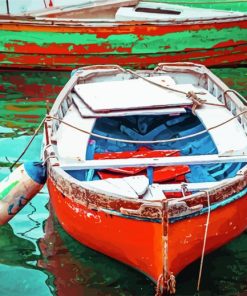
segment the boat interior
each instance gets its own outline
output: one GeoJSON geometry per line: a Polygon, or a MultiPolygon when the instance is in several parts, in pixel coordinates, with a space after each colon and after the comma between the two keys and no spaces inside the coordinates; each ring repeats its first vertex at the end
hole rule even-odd
{"type": "Polygon", "coordinates": [[[158,158],[203,155],[219,155],[229,152],[246,150],[247,144],[246,134],[239,121],[235,119],[222,126],[219,124],[232,118],[233,114],[223,104],[223,98],[210,82],[205,86],[205,82],[195,81],[188,79],[185,84],[181,77],[186,75],[179,74],[177,78],[170,75],[151,75],[145,80],[127,74],[115,75],[113,79],[105,82],[99,77],[89,83],[80,82],[74,86],[69,96],[72,104],[61,104],[59,117],[63,117],[63,121],[86,131],[84,133],[62,123],[58,125],[55,137],[57,150],[62,167],[71,176],[87,187],[105,193],[111,193],[118,196],[124,195],[130,198],[143,198],[148,200],[157,199],[158,194],[152,192],[158,188],[169,198],[185,196],[180,184],[188,184],[189,192],[195,192],[213,187],[228,178],[235,177],[238,171],[243,167],[245,163],[237,162],[196,164],[184,163],[180,165],[167,165],[155,167],[134,165],[126,167],[116,165],[118,161],[122,160],[147,158],[152,159],[158,158]],[[189,90],[199,94],[201,99],[205,99],[211,104],[195,109],[192,113],[192,101],[179,91],[188,92],[189,90]],[[106,168],[95,168],[83,169],[83,162],[90,160],[101,161],[110,160],[113,165],[106,168]],[[211,129],[215,125],[220,125],[215,129],[211,129]]]}
{"type": "MultiPolygon", "coordinates": [[[[28,13],[27,16],[31,16],[37,19],[44,18],[51,18],[60,20],[65,19],[73,19],[74,22],[77,19],[85,21],[89,20],[112,21],[169,21],[174,20],[181,21],[197,19],[212,19],[212,11],[207,9],[194,8],[178,5],[164,3],[139,1],[135,0],[101,0],[99,1],[89,1],[79,5],[71,5],[56,7],[28,13]]],[[[226,11],[215,10],[213,17],[216,18],[224,18],[232,16],[243,16],[243,13],[226,11]]]]}

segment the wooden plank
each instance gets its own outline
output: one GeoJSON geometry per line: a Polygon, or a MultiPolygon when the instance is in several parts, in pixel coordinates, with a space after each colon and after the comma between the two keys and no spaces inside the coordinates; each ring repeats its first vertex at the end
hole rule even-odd
{"type": "Polygon", "coordinates": [[[170,108],[150,109],[152,110],[146,109],[141,109],[126,111],[113,112],[101,113],[96,113],[89,109],[83,102],[76,94],[72,94],[73,101],[82,117],[89,118],[110,117],[126,116],[133,115],[156,115],[177,114],[186,113],[186,109],[184,108],[178,107],[174,108],[170,108]]]}
{"type": "Polygon", "coordinates": [[[62,5],[55,7],[47,9],[43,9],[30,12],[31,13],[27,14],[35,17],[42,16],[47,16],[51,17],[55,15],[56,16],[65,16],[65,18],[68,14],[85,13],[98,13],[102,11],[120,7],[123,6],[136,5],[138,2],[138,0],[106,0],[101,1],[98,1],[98,3],[95,3],[91,1],[88,1],[80,4],[76,4],[62,5]]]}
{"type": "MultiPolygon", "coordinates": [[[[192,104],[191,100],[187,98],[185,94],[178,93],[174,91],[157,86],[140,79],[130,79],[132,80],[98,82],[85,84],[75,85],[74,90],[88,107],[95,112],[98,113],[113,111],[140,109],[150,109],[166,107],[187,106],[192,104]]],[[[172,88],[177,89],[186,93],[189,91],[200,92],[205,92],[205,89],[195,87],[191,84],[180,84],[178,85],[172,85],[172,88]]],[[[151,81],[154,81],[164,86],[171,86],[171,81],[166,82],[167,78],[166,76],[160,76],[158,77],[153,77],[147,78],[151,81]]]]}
{"type": "Polygon", "coordinates": [[[154,167],[165,166],[188,165],[208,164],[229,163],[234,163],[236,162],[243,163],[247,162],[247,155],[240,156],[236,156],[226,157],[215,154],[213,155],[186,156],[174,157],[148,158],[139,158],[119,159],[97,160],[93,160],[72,162],[67,159],[67,161],[64,159],[60,161],[62,169],[67,170],[93,169],[119,168],[120,167],[147,167],[149,166],[154,167]]]}
{"type": "MultiPolygon", "coordinates": [[[[61,123],[57,132],[54,139],[57,139],[57,144],[58,154],[63,157],[78,157],[82,159],[86,159],[87,144],[90,138],[90,134],[85,133],[81,133],[81,132],[77,130],[73,130],[72,128],[68,126],[63,123],[61,123]]],[[[82,128],[88,131],[88,132],[92,132],[95,122],[95,118],[82,118],[74,105],[72,105],[68,111],[63,119],[66,122],[78,128],[82,128]]]]}
{"type": "Polygon", "coordinates": [[[144,194],[147,190],[149,185],[147,176],[136,176],[121,178],[111,179],[111,178],[104,180],[98,180],[86,182],[85,181],[81,183],[86,188],[97,192],[100,193],[109,195],[110,194],[115,196],[122,197],[124,196],[130,198],[138,198],[144,194]]]}
{"type": "Polygon", "coordinates": [[[178,5],[163,3],[153,3],[141,2],[135,7],[120,7],[116,14],[116,19],[119,21],[129,21],[133,20],[146,21],[150,20],[169,21],[173,21],[178,20],[185,21],[189,19],[193,20],[197,19],[199,14],[201,19],[205,19],[212,18],[212,14],[216,18],[225,18],[233,16],[231,15],[241,16],[244,14],[240,12],[232,12],[217,10],[206,9],[200,8],[195,8],[178,5]]]}
{"type": "MultiPolygon", "coordinates": [[[[219,106],[213,105],[205,105],[201,108],[197,108],[195,112],[197,116],[207,130],[215,126],[218,126],[216,129],[209,130],[211,137],[217,148],[218,153],[221,154],[226,152],[239,150],[247,148],[247,138],[245,132],[243,128],[240,124],[237,118],[233,120],[231,120],[234,116],[227,108],[219,106]],[[223,122],[228,122],[220,126],[223,122]]],[[[219,100],[214,96],[208,93],[204,95],[200,95],[200,99],[206,99],[207,103],[214,104],[219,104],[219,100]]],[[[236,113],[239,113],[241,111],[238,111],[236,106],[236,113]]]]}

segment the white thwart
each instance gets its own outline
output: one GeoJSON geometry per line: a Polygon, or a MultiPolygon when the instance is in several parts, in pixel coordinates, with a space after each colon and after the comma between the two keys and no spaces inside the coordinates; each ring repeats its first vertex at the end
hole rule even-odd
{"type": "Polygon", "coordinates": [[[118,168],[123,167],[158,167],[165,166],[188,165],[209,164],[232,163],[240,162],[247,163],[247,155],[237,156],[221,156],[217,154],[213,155],[202,155],[171,157],[149,158],[139,158],[117,159],[89,160],[85,161],[76,161],[76,162],[71,159],[60,159],[61,168],[65,170],[96,169],[118,168]]]}

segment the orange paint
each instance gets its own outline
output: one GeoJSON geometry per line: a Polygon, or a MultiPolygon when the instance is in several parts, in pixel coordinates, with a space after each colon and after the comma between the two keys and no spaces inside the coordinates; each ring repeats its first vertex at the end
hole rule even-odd
{"type": "Polygon", "coordinates": [[[82,205],[73,203],[71,200],[63,196],[56,188],[49,179],[48,184],[49,193],[51,197],[52,205],[59,220],[64,229],[73,237],[85,245],[100,252],[118,260],[139,270],[146,274],[154,280],[156,280],[162,271],[162,233],[161,224],[139,221],[131,219],[127,219],[104,213],[91,210],[82,205]]]}
{"type": "MultiPolygon", "coordinates": [[[[156,281],[162,272],[163,262],[162,227],[160,222],[139,220],[125,216],[120,217],[114,214],[107,214],[102,211],[90,210],[84,205],[77,203],[66,197],[58,190],[52,180],[48,179],[48,187],[53,207],[60,222],[66,231],[73,237],[87,246],[135,268],[149,276],[152,280],[156,281]]],[[[207,214],[188,218],[173,223],[169,223],[168,230],[168,271],[177,274],[188,265],[197,259],[201,257],[207,214]]],[[[240,234],[246,229],[247,221],[246,208],[247,210],[247,195],[235,201],[230,203],[211,212],[210,221],[206,245],[206,254],[225,244],[240,234]]]]}

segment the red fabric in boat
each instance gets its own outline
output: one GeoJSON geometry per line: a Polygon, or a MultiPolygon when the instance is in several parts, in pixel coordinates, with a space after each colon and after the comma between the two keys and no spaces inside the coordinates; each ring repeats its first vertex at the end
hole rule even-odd
{"type": "MultiPolygon", "coordinates": [[[[145,147],[141,147],[136,151],[113,152],[99,153],[95,153],[94,159],[114,159],[133,158],[131,157],[140,158],[166,157],[169,156],[179,156],[180,154],[179,150],[151,150],[145,147]]],[[[164,182],[170,180],[176,181],[176,177],[183,176],[187,173],[191,171],[189,167],[190,166],[182,165],[180,166],[170,166],[160,167],[154,168],[153,178],[154,182],[164,182]]],[[[130,167],[126,168],[119,168],[109,169],[102,171],[98,171],[98,175],[99,175],[101,179],[114,178],[118,178],[123,177],[127,175],[136,175],[143,174],[146,169],[145,167],[130,167]]]]}

